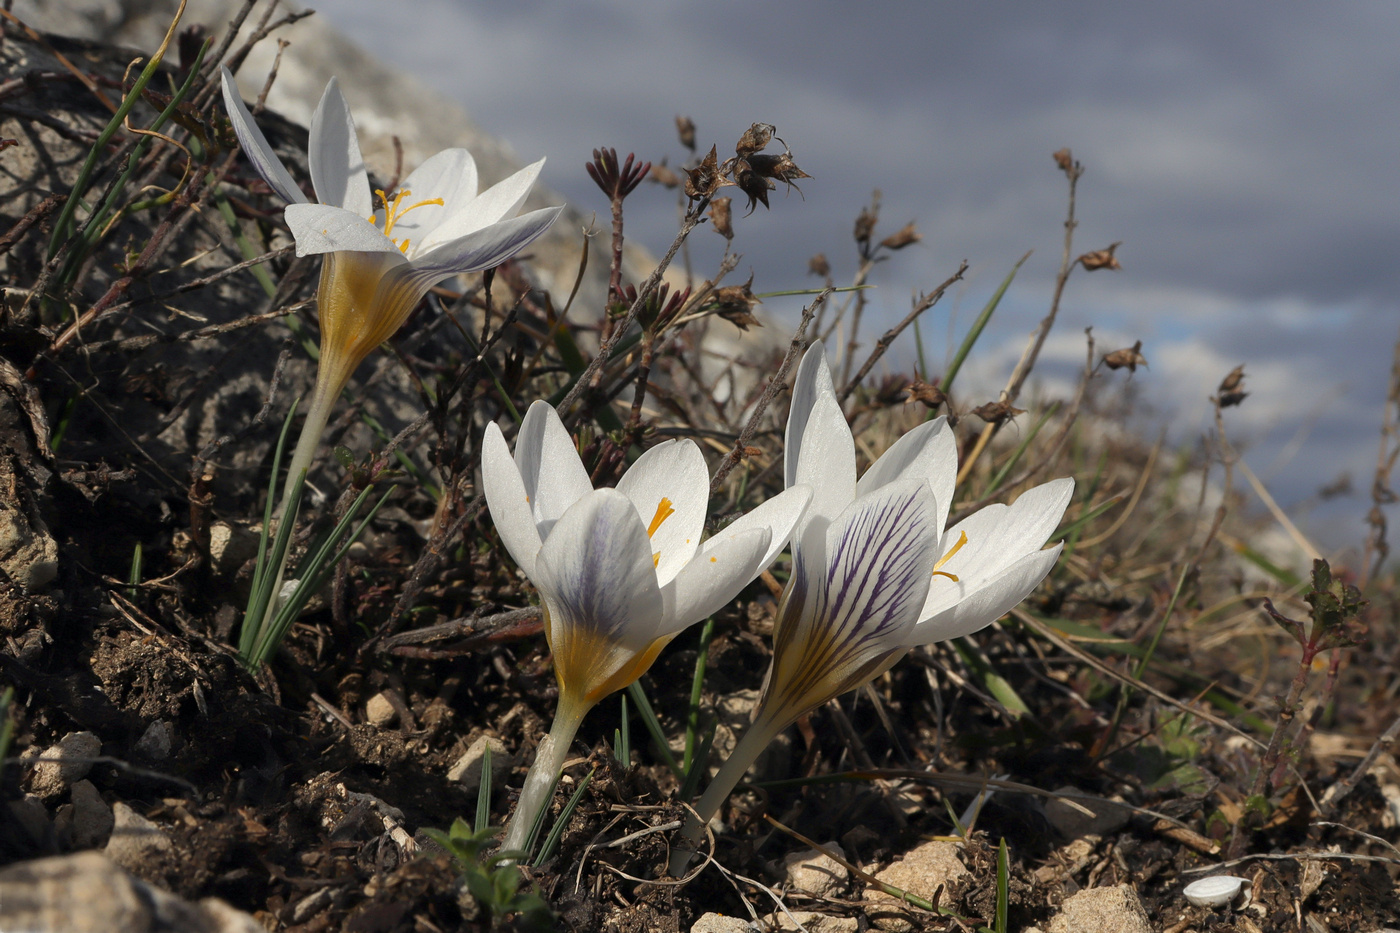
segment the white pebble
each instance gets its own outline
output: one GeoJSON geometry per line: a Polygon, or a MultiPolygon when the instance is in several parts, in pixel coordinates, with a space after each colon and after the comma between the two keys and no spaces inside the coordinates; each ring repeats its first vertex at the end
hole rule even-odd
{"type": "Polygon", "coordinates": [[[1194,882],[1186,887],[1183,892],[1188,902],[1194,906],[1216,908],[1226,906],[1236,898],[1243,887],[1250,883],[1245,879],[1232,876],[1214,876],[1194,882]]]}

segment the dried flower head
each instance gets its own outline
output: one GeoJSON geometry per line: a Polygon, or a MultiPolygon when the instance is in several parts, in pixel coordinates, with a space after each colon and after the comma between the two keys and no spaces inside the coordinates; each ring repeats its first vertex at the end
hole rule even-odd
{"type": "Polygon", "coordinates": [[[1110,352],[1103,357],[1103,364],[1113,370],[1127,367],[1130,372],[1135,372],[1137,365],[1147,366],[1147,361],[1140,352],[1143,341],[1139,340],[1130,348],[1124,348],[1110,352]]]}
{"type": "Polygon", "coordinates": [[[731,205],[732,199],[728,197],[719,197],[712,201],[710,211],[710,217],[714,230],[728,240],[732,240],[734,235],[732,224],[731,205]]]}
{"type": "Polygon", "coordinates": [[[689,199],[698,200],[712,196],[725,182],[718,168],[717,149],[713,145],[706,157],[693,169],[686,169],[685,191],[689,199]]]}
{"type": "Polygon", "coordinates": [[[755,123],[741,136],[735,147],[736,156],[742,159],[754,153],[762,151],[774,137],[776,128],[773,124],[755,123]]]}
{"type": "Polygon", "coordinates": [[[761,302],[754,294],[751,289],[753,274],[743,285],[729,286],[717,289],[714,294],[714,300],[716,304],[715,313],[746,332],[750,326],[763,326],[752,313],[752,308],[761,302]]]}
{"type": "Polygon", "coordinates": [[[863,207],[854,224],[853,236],[855,240],[863,249],[868,247],[879,218],[879,194],[877,190],[869,207],[863,207]]]}
{"type": "Polygon", "coordinates": [[[907,395],[906,404],[921,402],[929,408],[934,409],[946,402],[947,398],[946,393],[937,385],[940,380],[935,379],[933,383],[928,383],[916,378],[904,388],[907,395]]]}
{"type": "Polygon", "coordinates": [[[1249,394],[1241,389],[1245,376],[1243,363],[1231,370],[1220,384],[1217,391],[1218,404],[1223,408],[1239,405],[1249,394]]]}
{"type": "Polygon", "coordinates": [[[1100,269],[1121,270],[1121,265],[1114,254],[1121,241],[1117,241],[1104,249],[1088,252],[1082,255],[1076,260],[1087,271],[1095,271],[1100,269]]]}
{"type": "MultiPolygon", "coordinates": [[[[649,329],[663,327],[678,315],[691,293],[691,288],[686,288],[673,295],[669,295],[669,285],[662,281],[652,292],[638,314],[638,319],[643,328],[649,329]]],[[[621,296],[627,308],[636,302],[638,295],[637,287],[632,283],[623,288],[621,296]]]]}
{"type": "Polygon", "coordinates": [[[831,269],[829,262],[825,254],[820,252],[809,259],[808,273],[814,275],[825,278],[830,275],[831,269]]]}
{"type": "Polygon", "coordinates": [[[649,176],[650,180],[668,189],[674,189],[682,183],[679,175],[667,165],[664,159],[660,162],[652,164],[649,176]]]}
{"type": "Polygon", "coordinates": [[[918,232],[915,223],[911,221],[897,232],[883,239],[880,244],[884,248],[894,251],[921,241],[923,236],[918,232]]]}
{"type": "Polygon", "coordinates": [[[680,143],[694,153],[696,146],[696,134],[695,125],[689,116],[676,115],[675,121],[680,143]]]}
{"type": "Polygon", "coordinates": [[[1075,165],[1070,148],[1066,147],[1053,153],[1053,157],[1059,169],[1069,175],[1072,172],[1075,165]]]}
{"type": "Polygon", "coordinates": [[[994,401],[975,408],[970,412],[986,422],[999,425],[1025,412],[1023,410],[1013,407],[1005,400],[994,401]]]}
{"type": "Polygon", "coordinates": [[[774,189],[775,185],[771,179],[760,174],[753,169],[749,159],[737,159],[733,162],[732,169],[734,183],[749,198],[748,213],[752,213],[758,202],[762,204],[769,209],[768,192],[774,189]]]}
{"type": "Polygon", "coordinates": [[[651,163],[647,162],[634,164],[635,157],[633,153],[628,154],[624,163],[619,167],[616,149],[611,148],[593,149],[593,160],[585,165],[588,174],[608,198],[620,200],[628,196],[646,176],[651,168],[651,163]]]}

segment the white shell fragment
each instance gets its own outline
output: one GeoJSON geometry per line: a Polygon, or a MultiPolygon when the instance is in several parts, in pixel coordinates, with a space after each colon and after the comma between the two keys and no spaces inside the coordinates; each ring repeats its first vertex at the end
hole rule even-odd
{"type": "Polygon", "coordinates": [[[1225,875],[1206,878],[1192,883],[1184,889],[1183,894],[1192,906],[1218,908],[1228,905],[1237,897],[1243,887],[1249,884],[1247,879],[1225,875]]]}

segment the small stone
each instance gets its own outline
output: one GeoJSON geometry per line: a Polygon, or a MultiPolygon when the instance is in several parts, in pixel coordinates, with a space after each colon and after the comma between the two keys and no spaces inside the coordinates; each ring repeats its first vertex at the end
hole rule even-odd
{"type": "Polygon", "coordinates": [[[790,914],[779,911],[766,918],[769,928],[783,932],[804,930],[808,933],[857,933],[860,925],[858,918],[838,916],[807,911],[791,911],[790,914]]]}
{"type": "Polygon", "coordinates": [[[30,783],[31,792],[42,798],[49,798],[63,793],[73,782],[86,776],[93,764],[89,759],[97,756],[101,749],[101,742],[93,733],[84,731],[67,734],[56,744],[47,749],[41,757],[45,759],[35,764],[30,783]]]}
{"type": "Polygon", "coordinates": [[[212,568],[216,575],[226,577],[235,574],[242,565],[256,556],[259,545],[259,534],[247,528],[232,525],[226,522],[216,521],[209,526],[209,548],[212,568]]]}
{"type": "Polygon", "coordinates": [[[1198,880],[1186,886],[1183,893],[1189,903],[1198,907],[1220,908],[1226,906],[1236,899],[1243,887],[1249,883],[1246,879],[1225,875],[1220,875],[1198,880]]]}
{"type": "Polygon", "coordinates": [[[114,824],[105,851],[108,858],[119,866],[134,870],[143,865],[154,856],[172,851],[173,846],[168,836],[155,824],[123,803],[119,802],[113,806],[114,824]]]}
{"type": "MultiPolygon", "coordinates": [[[[893,864],[876,874],[877,880],[931,901],[940,886],[947,890],[971,875],[959,858],[957,844],[942,840],[924,843],[907,853],[902,860],[893,864]]],[[[867,912],[870,919],[877,928],[892,933],[903,933],[915,929],[910,913],[892,896],[876,888],[867,888],[870,900],[890,902],[890,907],[877,906],[869,908],[867,912]]],[[[945,902],[949,899],[946,892],[941,900],[945,902]]]]}
{"type": "Polygon", "coordinates": [[[87,780],[80,780],[73,784],[70,791],[72,808],[71,827],[73,846],[78,849],[92,849],[105,845],[114,827],[114,816],[112,810],[102,798],[93,784],[87,780]]]}
{"type": "Polygon", "coordinates": [[[750,922],[742,919],[711,912],[702,915],[693,923],[690,929],[690,933],[755,933],[757,928],[750,922]]]}
{"type": "Polygon", "coordinates": [[[491,751],[491,778],[493,787],[501,787],[501,781],[513,766],[513,758],[502,741],[497,737],[483,735],[477,739],[449,770],[448,775],[449,780],[460,782],[463,788],[469,795],[477,792],[481,783],[482,762],[487,746],[491,751]]]}
{"type": "MultiPolygon", "coordinates": [[[[814,849],[786,855],[784,859],[784,870],[788,883],[793,888],[820,897],[833,895],[844,887],[849,877],[847,870],[842,864],[814,849]]],[[[835,842],[827,842],[823,847],[845,859],[845,851],[835,842]]]]}
{"type": "Polygon", "coordinates": [[[1059,911],[1051,920],[1047,928],[1048,933],[1152,933],[1152,926],[1136,892],[1127,885],[1081,890],[1065,900],[1059,911]]]}
{"type": "Polygon", "coordinates": [[[1052,798],[1045,803],[1044,812],[1047,819],[1066,839],[1075,839],[1091,835],[1108,837],[1124,827],[1128,822],[1129,814],[1125,808],[1097,800],[1086,799],[1083,791],[1070,786],[1056,788],[1054,793],[1073,799],[1073,804],[1062,799],[1052,798]]]}
{"type": "Polygon", "coordinates": [[[169,756],[173,746],[174,733],[172,724],[163,720],[157,720],[150,724],[135,744],[134,751],[138,754],[150,760],[164,760],[169,756]]]}
{"type": "Polygon", "coordinates": [[[396,719],[398,715],[394,705],[385,692],[379,692],[369,699],[366,704],[366,721],[378,727],[386,727],[396,719]]]}
{"type": "Polygon", "coordinates": [[[31,794],[20,799],[9,802],[8,807],[11,815],[19,824],[35,845],[43,845],[49,833],[51,825],[50,818],[46,808],[39,798],[31,794]]]}

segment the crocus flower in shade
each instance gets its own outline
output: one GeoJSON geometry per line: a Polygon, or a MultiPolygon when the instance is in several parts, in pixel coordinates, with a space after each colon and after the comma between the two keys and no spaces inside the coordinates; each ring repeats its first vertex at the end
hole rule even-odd
{"type": "Polygon", "coordinates": [[[806,486],[793,486],[705,540],[701,540],[709,493],[709,473],[699,448],[690,440],[665,441],[642,454],[613,489],[595,489],[566,429],[551,405],[537,400],[523,419],[512,457],[498,425],[487,425],[482,454],[483,486],[491,516],[508,551],[539,591],[560,694],[552,731],[541,742],[504,840],[503,850],[522,850],[537,815],[547,801],[582,717],[602,698],[631,684],[648,669],[662,648],[681,630],[721,609],[781,552],[811,495],[806,486]]]}
{"type": "Polygon", "coordinates": [[[818,344],[807,351],[797,374],[786,437],[785,482],[812,486],[814,499],[793,533],[794,571],[781,600],[774,629],[774,657],[753,722],[698,803],[683,832],[684,843],[673,851],[671,871],[680,876],[688,865],[703,828],[764,748],[795,719],[841,694],[863,686],[897,662],[913,646],[970,634],[990,624],[1027,596],[1054,565],[1062,546],[1041,550],[1069,503],[1074,481],[1060,479],[1026,492],[1011,507],[994,504],[944,532],[957,474],[957,447],[945,418],[921,424],[894,443],[857,482],[854,441],[836,397],[824,351],[818,344]]]}
{"type": "Polygon", "coordinates": [[[371,191],[352,119],[334,77],[328,84],[310,124],[308,159],[316,203],[307,200],[250,115],[227,68],[222,71],[223,100],[244,152],[260,175],[288,203],[284,217],[295,238],[297,256],[325,254],[317,301],[322,343],[317,381],[299,443],[288,472],[288,487],[311,461],[333,404],[356,367],[372,349],[396,332],[430,288],[448,277],[496,267],[546,231],[563,209],[559,206],[515,216],[541,170],[543,159],[479,194],[475,162],[465,149],[447,149],[425,160],[394,192],[371,191]]]}

